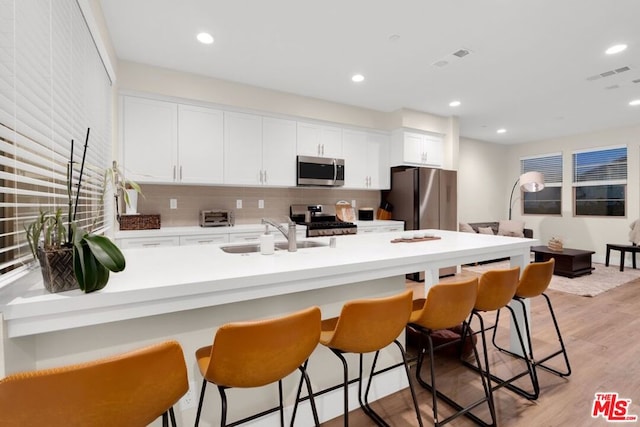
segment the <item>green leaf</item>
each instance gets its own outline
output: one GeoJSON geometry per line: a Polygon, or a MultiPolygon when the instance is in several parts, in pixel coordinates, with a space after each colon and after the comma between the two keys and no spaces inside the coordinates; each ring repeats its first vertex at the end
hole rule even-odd
{"type": "Polygon", "coordinates": [[[109,270],[115,272],[123,271],[126,265],[124,256],[117,246],[107,237],[99,235],[86,235],[84,239],[93,255],[98,262],[109,270]]]}

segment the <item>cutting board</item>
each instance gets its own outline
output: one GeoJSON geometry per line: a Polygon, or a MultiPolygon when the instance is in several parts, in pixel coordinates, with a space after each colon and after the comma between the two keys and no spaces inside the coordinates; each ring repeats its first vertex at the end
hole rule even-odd
{"type": "Polygon", "coordinates": [[[348,222],[353,222],[356,220],[355,215],[355,211],[349,202],[343,201],[338,201],[335,208],[336,212],[336,217],[339,221],[348,222]]]}

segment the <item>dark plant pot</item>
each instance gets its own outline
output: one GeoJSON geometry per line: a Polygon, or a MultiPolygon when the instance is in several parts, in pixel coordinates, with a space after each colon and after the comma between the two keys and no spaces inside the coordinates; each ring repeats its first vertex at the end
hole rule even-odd
{"type": "Polygon", "coordinates": [[[53,250],[45,250],[42,248],[38,248],[38,257],[43,276],[44,286],[49,292],[54,293],[66,291],[74,289],[79,289],[79,285],[74,274],[73,267],[73,248],[64,248],[53,250]]]}

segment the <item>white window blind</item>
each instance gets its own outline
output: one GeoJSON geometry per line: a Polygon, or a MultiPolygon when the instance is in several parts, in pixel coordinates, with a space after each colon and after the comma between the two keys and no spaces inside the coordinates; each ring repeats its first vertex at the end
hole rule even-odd
{"type": "Polygon", "coordinates": [[[622,217],[626,215],[627,154],[627,146],[612,147],[577,151],[573,153],[573,175],[574,211],[575,215],[596,216],[618,216],[622,217]]]}
{"type": "Polygon", "coordinates": [[[522,173],[533,171],[541,172],[544,177],[545,187],[542,191],[536,192],[523,192],[522,203],[524,214],[552,215],[561,215],[563,164],[562,153],[552,153],[543,155],[521,158],[520,163],[522,173]]]}
{"type": "Polygon", "coordinates": [[[54,211],[60,207],[65,217],[68,209],[66,180],[67,168],[71,153],[71,141],[74,140],[74,184],[77,180],[87,129],[90,129],[81,195],[79,195],[77,219],[82,227],[98,229],[108,226],[104,218],[112,218],[110,202],[105,213],[101,197],[103,171],[110,165],[111,117],[111,84],[76,0],[0,0],[0,158],[0,275],[14,272],[32,261],[25,237],[24,227],[42,211],[54,211]]]}

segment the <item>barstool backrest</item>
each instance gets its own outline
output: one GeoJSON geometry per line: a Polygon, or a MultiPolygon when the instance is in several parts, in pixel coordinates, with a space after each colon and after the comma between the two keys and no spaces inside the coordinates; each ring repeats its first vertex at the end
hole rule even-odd
{"type": "Polygon", "coordinates": [[[519,279],[520,271],[519,266],[508,269],[490,270],[482,274],[479,280],[477,300],[474,309],[482,311],[492,311],[500,309],[509,303],[515,294],[519,279]]]}
{"type": "Polygon", "coordinates": [[[468,317],[472,310],[476,301],[478,289],[478,280],[476,276],[463,281],[438,284],[431,287],[428,292],[426,300],[422,309],[411,316],[410,322],[431,330],[446,329],[458,326],[468,317]]]}
{"type": "Polygon", "coordinates": [[[0,423],[3,427],[42,426],[52,427],[91,426],[147,426],[173,406],[188,390],[187,370],[181,345],[175,341],[169,341],[123,354],[86,363],[9,375],[0,382],[0,423]]]}
{"type": "Polygon", "coordinates": [[[215,384],[228,387],[258,387],[275,382],[292,373],[307,360],[319,342],[321,326],[321,313],[319,307],[312,307],[283,316],[264,320],[228,323],[217,329],[205,378],[215,384]]]}
{"type": "Polygon", "coordinates": [[[541,295],[548,287],[551,281],[554,269],[555,259],[552,258],[544,262],[537,262],[528,264],[524,270],[515,294],[516,296],[524,298],[530,298],[541,295]]]}
{"type": "Polygon", "coordinates": [[[353,353],[366,353],[379,350],[392,343],[405,328],[411,314],[413,293],[410,289],[399,294],[387,297],[355,300],[346,302],[343,306],[332,336],[329,341],[324,344],[332,348],[353,353]]]}

